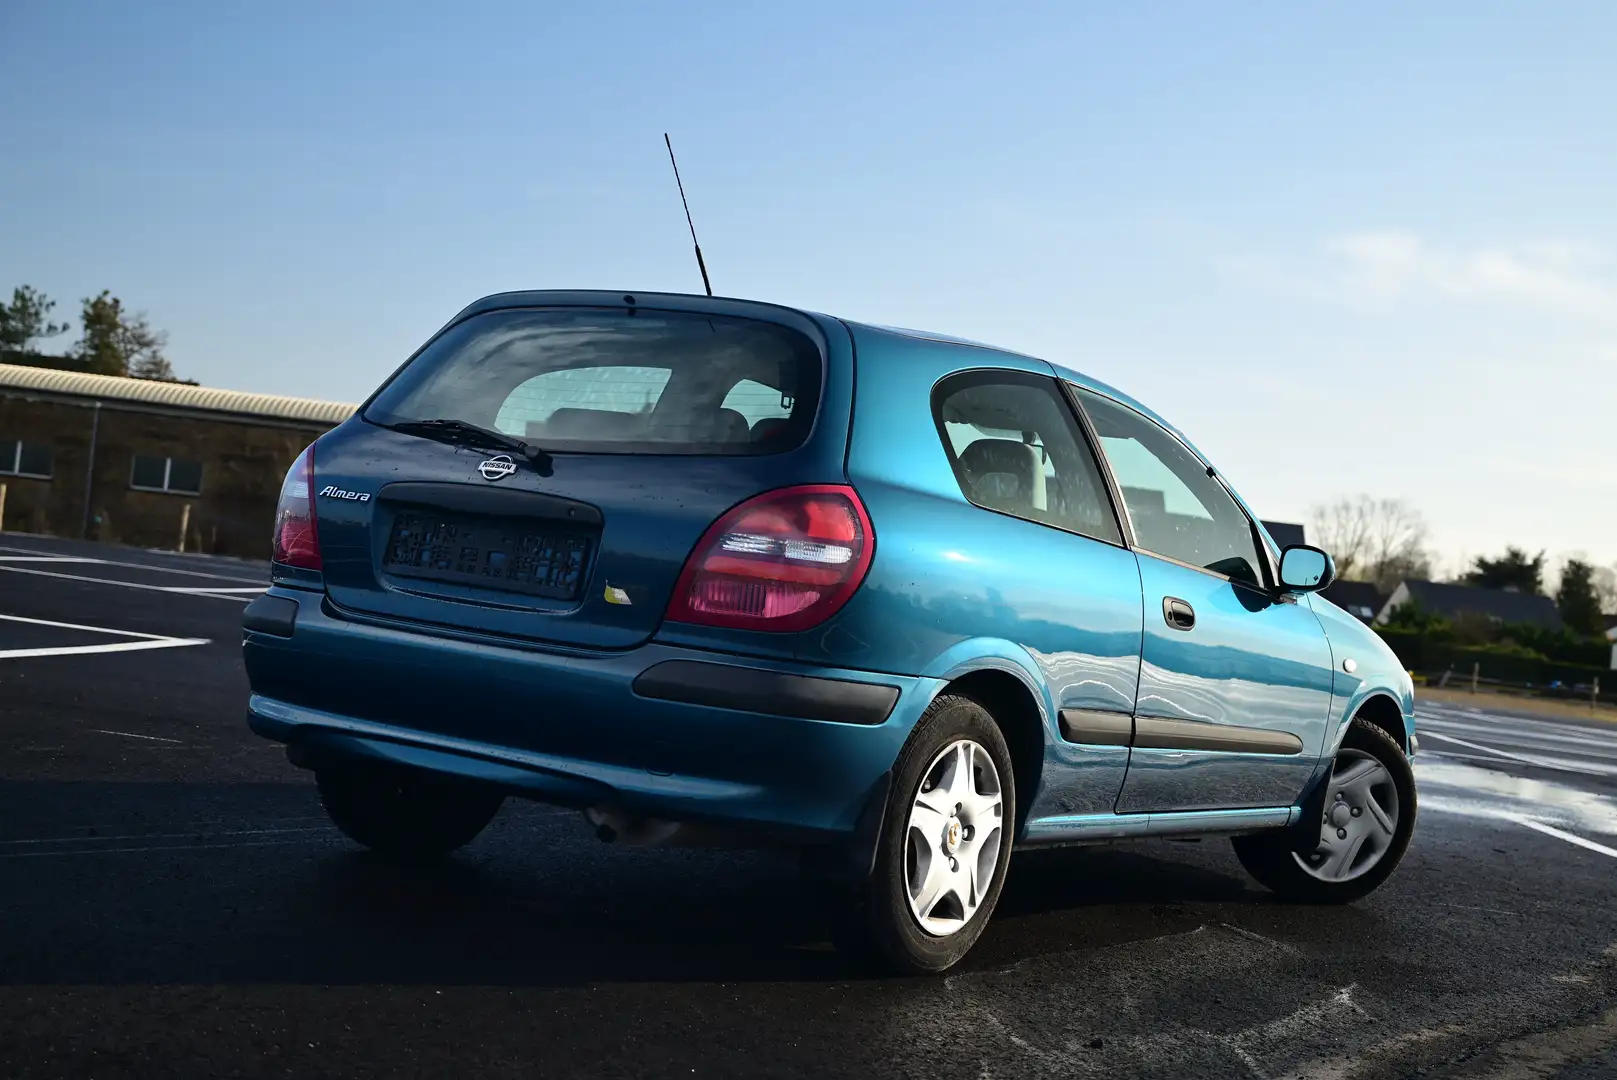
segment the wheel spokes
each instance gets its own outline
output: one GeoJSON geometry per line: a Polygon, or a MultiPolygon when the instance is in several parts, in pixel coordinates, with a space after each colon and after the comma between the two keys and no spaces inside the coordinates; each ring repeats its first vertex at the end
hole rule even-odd
{"type": "Polygon", "coordinates": [[[978,912],[992,883],[1004,842],[1004,798],[995,761],[985,748],[970,740],[960,740],[941,750],[927,769],[910,805],[905,840],[907,891],[912,913],[922,928],[935,936],[946,936],[959,930],[978,912]]]}
{"type": "Polygon", "coordinates": [[[1367,793],[1363,806],[1366,818],[1385,842],[1390,842],[1396,830],[1396,824],[1372,794],[1367,793]]]}
{"type": "Polygon", "coordinates": [[[1320,867],[1321,875],[1333,880],[1340,880],[1349,873],[1367,837],[1367,833],[1361,828],[1349,828],[1347,836],[1344,840],[1333,835],[1325,847],[1327,853],[1326,858],[1320,867]]]}
{"type": "Polygon", "coordinates": [[[1352,761],[1344,770],[1334,772],[1331,782],[1332,787],[1342,791],[1353,788],[1375,773],[1380,773],[1385,777],[1385,770],[1378,762],[1371,758],[1361,758],[1352,761]]]}

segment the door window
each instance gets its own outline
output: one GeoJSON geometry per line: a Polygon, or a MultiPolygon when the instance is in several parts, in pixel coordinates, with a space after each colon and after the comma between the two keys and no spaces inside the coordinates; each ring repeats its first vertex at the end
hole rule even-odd
{"type": "Polygon", "coordinates": [[[1168,431],[1133,410],[1075,386],[1094,427],[1128,509],[1138,547],[1174,560],[1216,572],[1238,581],[1261,587],[1260,561],[1251,521],[1218,480],[1208,474],[1206,466],[1168,431]]]}
{"type": "Polygon", "coordinates": [[[940,383],[933,396],[935,421],[964,496],[976,505],[1112,543],[1121,544],[1121,534],[1093,456],[1071,410],[1053,379],[1012,371],[978,371],[956,375],[940,383]]]}

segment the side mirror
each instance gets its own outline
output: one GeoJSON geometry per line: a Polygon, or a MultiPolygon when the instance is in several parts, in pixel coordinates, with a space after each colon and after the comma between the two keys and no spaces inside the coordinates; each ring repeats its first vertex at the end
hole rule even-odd
{"type": "Polygon", "coordinates": [[[1293,545],[1285,548],[1281,554],[1279,574],[1281,587],[1288,591],[1299,592],[1314,592],[1324,589],[1335,580],[1336,572],[1334,562],[1330,555],[1318,548],[1304,545],[1293,545]]]}

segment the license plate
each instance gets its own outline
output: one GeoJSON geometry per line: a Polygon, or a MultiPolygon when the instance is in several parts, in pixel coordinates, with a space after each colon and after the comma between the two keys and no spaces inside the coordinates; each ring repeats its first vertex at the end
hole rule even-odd
{"type": "Polygon", "coordinates": [[[396,515],[383,561],[383,570],[395,575],[475,586],[554,599],[573,600],[579,596],[590,544],[590,537],[560,528],[549,528],[530,522],[408,511],[396,515]]]}

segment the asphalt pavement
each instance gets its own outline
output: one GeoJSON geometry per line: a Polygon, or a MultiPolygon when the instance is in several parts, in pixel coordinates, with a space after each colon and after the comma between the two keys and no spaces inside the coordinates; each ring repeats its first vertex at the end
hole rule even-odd
{"type": "Polygon", "coordinates": [[[1383,889],[1351,907],[1319,908],[1280,903],[1246,877],[1224,841],[1147,843],[1018,855],[993,925],[963,966],[942,979],[869,979],[829,948],[826,918],[792,860],[776,854],[622,849],[596,841],[576,814],[515,802],[458,857],[432,870],[397,870],[367,855],[328,826],[307,776],[246,730],[238,622],[242,605],[265,581],[263,565],[0,534],[0,1077],[832,1076],[1005,1077],[1555,1077],[1578,1080],[1617,1074],[1617,727],[1434,704],[1421,710],[1420,825],[1403,867],[1383,889]]]}

